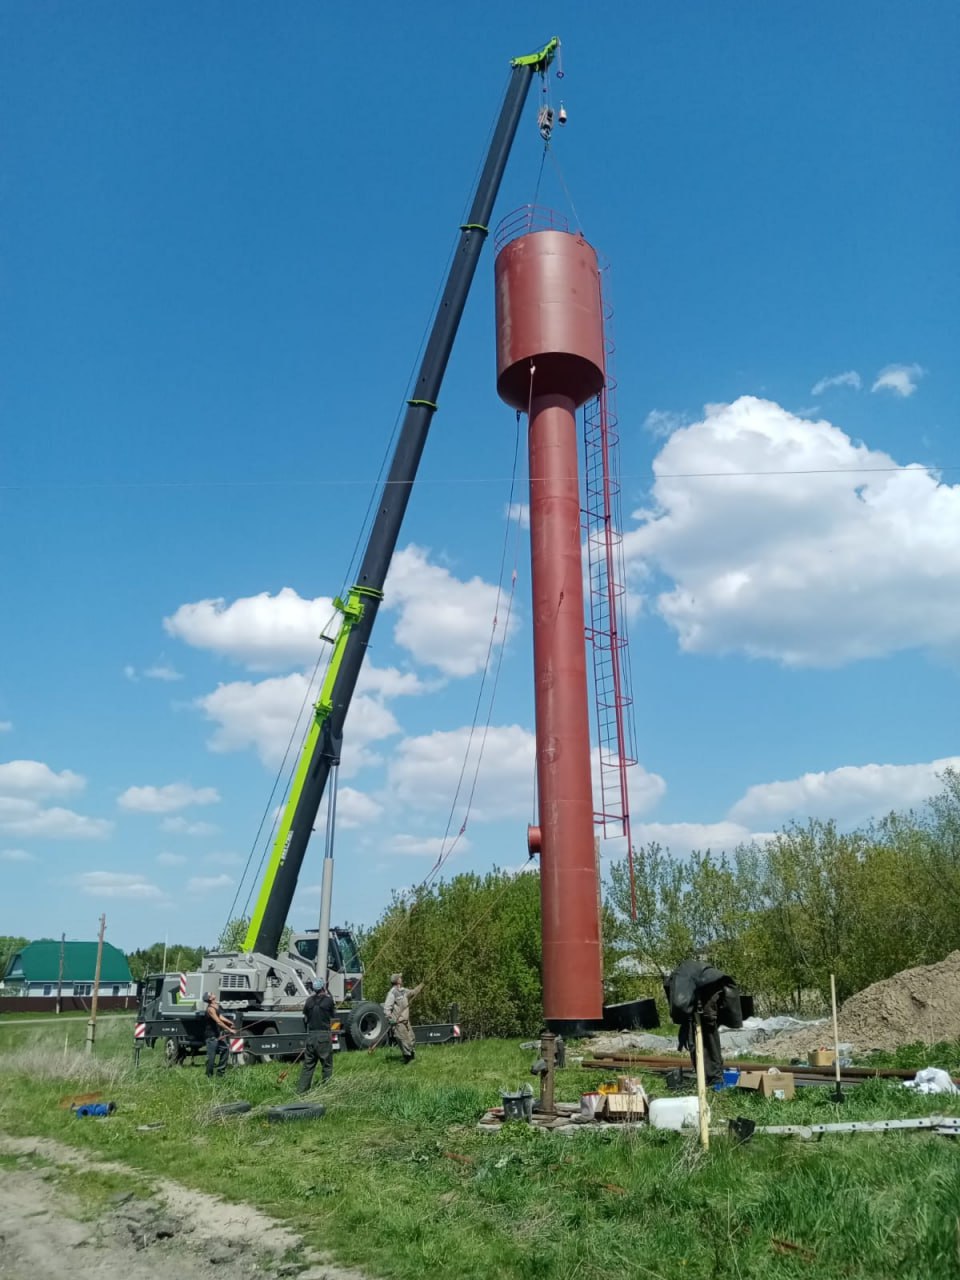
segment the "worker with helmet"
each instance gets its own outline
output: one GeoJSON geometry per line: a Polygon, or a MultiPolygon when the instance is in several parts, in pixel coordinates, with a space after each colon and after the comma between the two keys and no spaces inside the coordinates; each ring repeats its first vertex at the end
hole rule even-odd
{"type": "Polygon", "coordinates": [[[409,1002],[422,990],[423,984],[409,990],[403,987],[402,973],[396,973],[391,976],[391,986],[384,1003],[384,1011],[394,1036],[402,1051],[404,1065],[415,1060],[415,1039],[410,1020],[409,1002]]]}
{"type": "Polygon", "coordinates": [[[318,976],[312,983],[312,993],[305,1002],[303,1012],[307,1033],[303,1064],[297,1086],[297,1093],[304,1094],[310,1089],[318,1062],[322,1065],[322,1082],[327,1082],[333,1075],[333,1055],[331,1023],[335,1013],[335,1003],[327,991],[326,982],[318,976]]]}

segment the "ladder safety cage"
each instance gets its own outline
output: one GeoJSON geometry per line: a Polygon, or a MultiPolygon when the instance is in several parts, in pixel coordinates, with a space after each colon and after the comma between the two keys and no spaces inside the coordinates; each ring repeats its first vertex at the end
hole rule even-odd
{"type": "Polygon", "coordinates": [[[587,550],[589,586],[589,608],[586,634],[591,643],[599,756],[595,820],[599,834],[605,838],[626,838],[631,893],[631,910],[635,914],[635,902],[628,769],[638,762],[631,672],[629,659],[625,565],[623,543],[618,421],[616,411],[616,381],[611,372],[615,347],[611,337],[612,308],[609,302],[609,267],[601,260],[601,286],[604,322],[605,384],[598,397],[584,405],[583,426],[585,465],[585,504],[582,513],[587,550]]]}

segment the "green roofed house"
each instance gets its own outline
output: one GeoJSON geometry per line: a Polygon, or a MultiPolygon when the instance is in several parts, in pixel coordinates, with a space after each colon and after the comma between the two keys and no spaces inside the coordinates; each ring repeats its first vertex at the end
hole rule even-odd
{"type": "MultiPolygon", "coordinates": [[[[0,985],[5,996],[44,997],[57,998],[62,950],[63,963],[62,992],[63,997],[88,997],[92,995],[96,968],[97,942],[64,942],[46,940],[32,942],[11,956],[0,985]]],[[[118,948],[104,942],[98,998],[136,996],[136,985],[131,976],[126,956],[118,948]]]]}

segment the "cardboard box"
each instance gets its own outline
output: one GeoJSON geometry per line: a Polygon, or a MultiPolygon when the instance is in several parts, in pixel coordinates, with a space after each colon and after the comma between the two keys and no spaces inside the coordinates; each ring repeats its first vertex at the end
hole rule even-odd
{"type": "Polygon", "coordinates": [[[772,1072],[771,1071],[741,1071],[738,1084],[738,1088],[757,1091],[764,1097],[785,1100],[792,1099],[795,1095],[795,1078],[793,1073],[772,1072]]]}
{"type": "Polygon", "coordinates": [[[603,1114],[609,1119],[641,1120],[645,1117],[647,1110],[645,1095],[636,1093],[606,1094],[603,1114]]]}
{"type": "Polygon", "coordinates": [[[821,1048],[811,1052],[809,1056],[809,1062],[811,1066],[820,1067],[830,1067],[834,1065],[835,1059],[835,1052],[831,1050],[821,1048]]]}

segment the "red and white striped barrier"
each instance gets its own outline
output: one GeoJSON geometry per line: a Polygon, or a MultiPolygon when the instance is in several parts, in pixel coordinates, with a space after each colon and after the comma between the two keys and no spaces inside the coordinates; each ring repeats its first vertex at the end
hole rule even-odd
{"type": "Polygon", "coordinates": [[[135,1040],[141,1040],[145,1039],[146,1031],[146,1023],[138,1022],[135,1026],[134,1036],[135,1040]]]}
{"type": "Polygon", "coordinates": [[[187,981],[185,972],[179,975],[179,993],[181,998],[185,998],[187,993],[187,981]]]}
{"type": "Polygon", "coordinates": [[[239,1037],[234,1037],[230,1039],[230,1052],[236,1054],[242,1053],[244,1049],[244,1039],[239,1037]]]}

